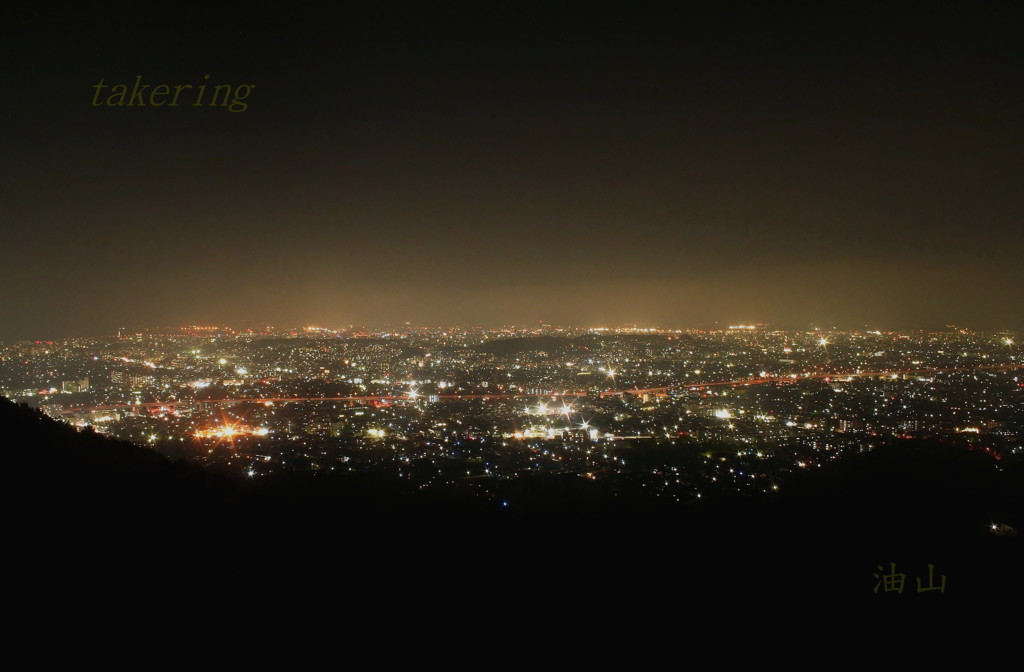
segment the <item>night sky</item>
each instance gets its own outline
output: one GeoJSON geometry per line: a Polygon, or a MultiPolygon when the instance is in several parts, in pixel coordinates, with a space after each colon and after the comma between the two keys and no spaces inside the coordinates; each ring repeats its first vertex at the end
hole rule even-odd
{"type": "Polygon", "coordinates": [[[782,327],[931,328],[953,323],[974,328],[1024,328],[1020,255],[1024,236],[1024,11],[1019,3],[963,4],[957,12],[925,4],[866,7],[861,3],[729,3],[706,9],[517,2],[468,4],[388,2],[350,11],[289,2],[262,15],[163,4],[136,15],[90,8],[13,10],[0,27],[2,62],[0,340],[102,334],[130,328],[191,324],[348,326],[553,324],[706,327],[756,321],[782,327]],[[179,107],[94,106],[94,84],[134,84],[138,74],[145,85],[254,85],[244,111],[193,105],[192,91],[179,107]]]}

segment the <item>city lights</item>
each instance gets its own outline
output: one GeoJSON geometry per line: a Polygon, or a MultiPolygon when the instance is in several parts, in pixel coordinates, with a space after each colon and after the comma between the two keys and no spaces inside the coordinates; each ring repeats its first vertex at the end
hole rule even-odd
{"type": "Polygon", "coordinates": [[[146,333],[132,341],[93,339],[16,346],[6,350],[6,377],[32,375],[20,393],[73,424],[160,448],[177,440],[196,463],[248,477],[298,470],[386,471],[399,464],[402,478],[422,479],[422,487],[448,482],[441,464],[458,464],[468,486],[542,472],[591,474],[605,483],[635,483],[657,495],[688,502],[693,488],[770,496],[779,486],[768,481],[789,469],[812,470],[845,455],[862,453],[888,437],[965,437],[996,454],[1017,429],[1003,411],[1016,403],[1022,366],[1006,348],[1008,337],[959,332],[907,332],[880,348],[877,333],[832,332],[849,346],[827,355],[824,336],[814,338],[819,347],[798,346],[800,334],[760,326],[756,329],[643,331],[643,341],[635,328],[573,331],[554,327],[548,337],[566,339],[562,357],[552,358],[536,329],[527,332],[413,329],[401,336],[392,332],[358,335],[299,328],[287,339],[221,327],[211,342],[209,332],[146,333]],[[668,480],[637,472],[628,465],[629,446],[650,443],[660,451],[685,450],[701,462],[674,471],[668,480]],[[709,442],[736,447],[726,462],[695,448],[709,442]],[[496,355],[470,346],[500,344],[506,338],[517,347],[496,355]],[[599,366],[594,349],[610,351],[623,367],[599,366]],[[581,333],[595,339],[573,344],[581,333]]]}

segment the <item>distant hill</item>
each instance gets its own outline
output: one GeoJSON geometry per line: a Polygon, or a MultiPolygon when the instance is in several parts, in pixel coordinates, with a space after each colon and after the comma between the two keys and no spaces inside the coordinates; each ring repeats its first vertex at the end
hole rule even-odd
{"type": "Polygon", "coordinates": [[[523,352],[535,352],[540,351],[553,353],[574,352],[580,349],[596,347],[602,343],[620,341],[636,345],[641,343],[656,346],[665,346],[669,341],[667,336],[642,334],[588,335],[569,337],[543,335],[500,339],[470,346],[472,350],[500,355],[508,355],[523,352]]]}
{"type": "Polygon", "coordinates": [[[500,355],[506,355],[524,352],[534,352],[538,351],[557,352],[572,346],[576,343],[576,339],[566,337],[548,336],[537,336],[535,337],[521,337],[495,340],[470,346],[471,349],[482,352],[500,355]]]}

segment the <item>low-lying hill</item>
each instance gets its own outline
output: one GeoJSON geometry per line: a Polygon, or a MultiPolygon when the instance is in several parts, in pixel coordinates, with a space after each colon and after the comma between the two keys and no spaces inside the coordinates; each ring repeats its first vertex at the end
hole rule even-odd
{"type": "Polygon", "coordinates": [[[646,499],[622,499],[568,476],[523,477],[502,486],[523,504],[515,511],[498,508],[458,489],[424,496],[411,484],[381,474],[331,479],[309,474],[287,474],[255,485],[228,481],[186,462],[170,460],[149,449],[70,427],[31,408],[0,399],[0,432],[4,447],[4,483],[9,539],[32,548],[44,561],[138,557],[186,568],[209,562],[291,563],[301,558],[335,558],[340,565],[375,573],[415,564],[443,573],[491,574],[525,568],[548,568],[569,580],[599,581],[611,575],[690,589],[708,595],[717,591],[737,595],[817,595],[831,589],[839,595],[870,594],[877,567],[895,563],[913,578],[932,564],[963,592],[1016,590],[1023,584],[1018,566],[1023,536],[1011,534],[1024,522],[1024,474],[1020,460],[997,463],[991,456],[944,444],[900,442],[845,460],[790,484],[774,499],[728,499],[687,507],[663,507],[646,499]]]}

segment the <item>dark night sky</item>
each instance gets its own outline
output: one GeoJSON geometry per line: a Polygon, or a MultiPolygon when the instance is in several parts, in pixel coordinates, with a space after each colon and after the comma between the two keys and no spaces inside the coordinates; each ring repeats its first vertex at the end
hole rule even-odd
{"type": "Polygon", "coordinates": [[[241,12],[166,6],[133,16],[90,8],[19,10],[0,27],[3,89],[0,340],[109,333],[117,328],[199,323],[361,325],[396,323],[489,325],[534,323],[693,326],[757,320],[785,326],[1024,328],[1020,255],[1024,217],[1024,68],[1021,9],[1010,3],[945,9],[847,3],[734,3],[706,10],[520,2],[505,4],[414,3],[340,12],[292,2],[257,18],[241,12]],[[210,84],[255,85],[244,113],[217,107],[92,107],[94,83],[201,84],[208,73],[210,84]]]}

